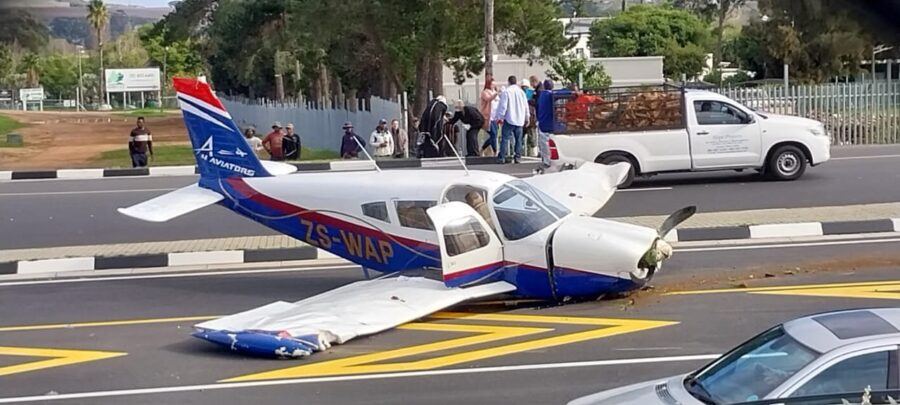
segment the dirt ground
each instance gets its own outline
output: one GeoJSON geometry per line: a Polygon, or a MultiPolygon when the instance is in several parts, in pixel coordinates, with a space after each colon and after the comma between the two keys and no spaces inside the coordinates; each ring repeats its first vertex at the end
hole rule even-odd
{"type": "MultiPolygon", "coordinates": [[[[106,112],[40,112],[2,111],[1,113],[20,122],[27,126],[14,131],[23,135],[25,146],[20,148],[0,148],[0,170],[80,168],[102,165],[94,162],[102,152],[126,148],[130,131],[135,125],[136,116],[106,112]]],[[[152,132],[154,144],[188,144],[189,140],[180,114],[172,113],[162,117],[146,117],[147,126],[152,132]]]]}

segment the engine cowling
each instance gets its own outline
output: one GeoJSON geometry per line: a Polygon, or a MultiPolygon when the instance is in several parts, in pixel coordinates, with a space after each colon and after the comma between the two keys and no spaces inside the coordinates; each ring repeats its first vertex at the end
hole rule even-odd
{"type": "MultiPolygon", "coordinates": [[[[671,255],[671,248],[664,241],[660,240],[656,229],[592,217],[577,216],[567,219],[555,230],[551,243],[553,271],[560,275],[564,272],[573,272],[584,273],[586,277],[608,278],[612,289],[636,288],[646,283],[658,267],[661,260],[671,255]]],[[[562,277],[556,277],[557,290],[565,290],[567,286],[560,284],[562,277]]],[[[605,283],[595,282],[597,288],[602,288],[605,283]]],[[[598,294],[621,291],[597,291],[598,294]]]]}

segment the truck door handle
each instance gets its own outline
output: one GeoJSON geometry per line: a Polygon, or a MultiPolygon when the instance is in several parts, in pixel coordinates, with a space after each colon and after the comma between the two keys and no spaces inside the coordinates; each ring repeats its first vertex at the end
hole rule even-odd
{"type": "Polygon", "coordinates": [[[698,135],[709,135],[709,132],[707,131],[699,131],[695,134],[698,135]]]}

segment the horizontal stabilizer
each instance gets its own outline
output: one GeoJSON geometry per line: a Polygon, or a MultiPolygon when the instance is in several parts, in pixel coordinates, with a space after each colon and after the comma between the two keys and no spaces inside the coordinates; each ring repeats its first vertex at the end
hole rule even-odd
{"type": "Polygon", "coordinates": [[[298,170],[297,166],[287,163],[272,161],[263,160],[261,162],[264,169],[271,175],[275,176],[293,173],[298,170]]]}
{"type": "Polygon", "coordinates": [[[127,208],[118,208],[119,212],[128,216],[150,222],[163,222],[216,203],[224,199],[222,195],[214,191],[200,187],[195,184],[171,192],[127,208]]]}
{"type": "Polygon", "coordinates": [[[465,288],[448,288],[440,281],[417,277],[402,276],[356,282],[294,303],[278,302],[244,312],[194,325],[198,330],[194,336],[225,346],[241,353],[269,357],[301,357],[326,348],[333,344],[340,344],[356,337],[380,332],[423,317],[466,300],[514,291],[516,287],[504,281],[465,288]]]}

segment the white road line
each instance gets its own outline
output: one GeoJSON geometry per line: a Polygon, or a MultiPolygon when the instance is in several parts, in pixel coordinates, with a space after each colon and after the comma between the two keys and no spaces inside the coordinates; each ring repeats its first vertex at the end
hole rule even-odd
{"type": "Polygon", "coordinates": [[[896,158],[900,157],[900,154],[895,154],[891,155],[887,155],[865,156],[845,157],[831,158],[830,160],[836,161],[845,160],[854,160],[873,159],[892,158],[896,158]]]}
{"type": "Polygon", "coordinates": [[[697,252],[718,251],[741,250],[754,250],[780,248],[806,247],[829,246],[843,245],[866,244],[895,243],[900,243],[900,238],[890,238],[888,239],[856,240],[824,241],[820,242],[794,243],[788,243],[761,245],[749,245],[723,246],[692,248],[687,248],[675,249],[676,252],[697,252]]]}
{"type": "Polygon", "coordinates": [[[629,192],[650,191],[672,190],[674,188],[670,187],[657,187],[653,188],[632,188],[620,190],[617,190],[617,192],[629,192]]]}
{"type": "Polygon", "coordinates": [[[93,277],[64,279],[42,280],[18,281],[0,282],[0,287],[31,285],[76,283],[102,281],[130,280],[135,279],[152,279],[171,278],[194,277],[228,275],[257,274],[286,272],[297,272],[306,271],[359,269],[359,265],[349,265],[336,264],[334,265],[303,267],[290,269],[278,268],[272,269],[238,270],[231,271],[211,270],[188,273],[174,273],[139,275],[131,275],[100,277],[93,277]]]}
{"type": "Polygon", "coordinates": [[[0,196],[35,196],[58,195],[96,194],[130,193],[154,192],[169,191],[175,190],[175,188],[159,188],[157,189],[142,189],[108,190],[69,191],[57,192],[34,192],[12,193],[0,193],[0,196]]]}
{"type": "Polygon", "coordinates": [[[0,404],[94,398],[160,394],[183,392],[262,387],[315,383],[338,382],[436,376],[501,372],[609,366],[637,364],[645,364],[709,360],[718,358],[721,354],[702,354],[694,355],[626,359],[604,360],[558,363],[527,364],[521,365],[422,371],[329,377],[289,379],[285,380],[243,382],[147,388],[87,392],[51,395],[0,398],[0,404]]]}

